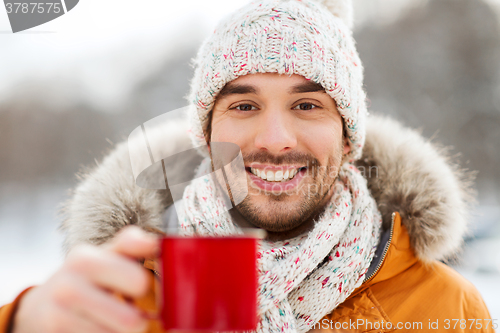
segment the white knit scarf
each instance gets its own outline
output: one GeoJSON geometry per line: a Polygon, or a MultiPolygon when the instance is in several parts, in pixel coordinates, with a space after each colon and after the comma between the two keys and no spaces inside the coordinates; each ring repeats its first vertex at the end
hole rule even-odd
{"type": "MultiPolygon", "coordinates": [[[[367,188],[366,181],[355,166],[346,162],[341,168],[334,186],[335,190],[329,203],[311,231],[300,236],[283,241],[262,241],[257,255],[259,271],[259,309],[260,321],[257,332],[308,332],[321,318],[330,313],[350,295],[361,284],[373,258],[379,240],[381,221],[381,215],[367,188]]],[[[222,199],[216,196],[215,183],[206,177],[193,180],[185,190],[179,215],[181,228],[185,234],[212,235],[241,234],[241,229],[232,222],[228,213],[220,213],[226,210],[222,199]]],[[[211,171],[210,159],[204,159],[197,174],[207,174],[207,170],[211,171]]]]}

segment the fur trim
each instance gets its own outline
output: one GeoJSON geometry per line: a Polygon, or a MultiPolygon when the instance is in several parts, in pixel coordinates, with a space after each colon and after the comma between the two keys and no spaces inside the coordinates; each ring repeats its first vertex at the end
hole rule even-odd
{"type": "MultiPolygon", "coordinates": [[[[469,206],[474,196],[471,186],[473,177],[451,162],[445,149],[438,147],[425,139],[418,133],[388,118],[371,115],[367,122],[367,136],[362,158],[357,162],[357,166],[367,179],[369,188],[376,201],[383,216],[385,228],[390,226],[392,212],[398,211],[410,235],[412,245],[418,257],[424,261],[448,258],[460,248],[467,225],[469,206]]],[[[83,175],[81,183],[63,209],[64,218],[61,228],[67,235],[64,246],[68,250],[78,243],[101,244],[109,239],[125,225],[135,224],[147,230],[161,229],[161,214],[173,202],[167,190],[146,190],[135,185],[126,142],[120,144],[102,163],[83,175]]],[[[164,130],[166,142],[170,142],[162,156],[169,156],[171,152],[178,152],[192,147],[187,132],[188,122],[184,120],[170,124],[164,130]]],[[[181,170],[202,160],[188,161],[177,167],[181,170]]]]}
{"type": "Polygon", "coordinates": [[[470,209],[475,197],[475,192],[472,188],[474,174],[458,167],[448,155],[447,149],[438,147],[422,137],[417,131],[405,127],[390,118],[378,116],[369,116],[368,121],[366,141],[362,158],[356,163],[368,180],[368,186],[382,213],[385,229],[390,225],[392,212],[398,211],[408,232],[417,257],[424,261],[449,259],[461,246],[463,237],[466,232],[470,209]]]}
{"type": "MultiPolygon", "coordinates": [[[[137,225],[146,230],[161,230],[162,223],[161,216],[166,207],[170,206],[173,201],[170,193],[166,190],[156,190],[144,189],[136,186],[133,175],[129,153],[128,142],[126,141],[121,143],[96,167],[79,175],[80,183],[74,191],[73,195],[63,206],[61,213],[63,217],[61,229],[66,235],[64,246],[66,252],[79,243],[102,244],[111,238],[124,226],[132,224],[137,225]]],[[[163,130],[169,143],[167,151],[159,153],[165,156],[170,156],[172,152],[178,152],[193,148],[187,135],[188,125],[186,121],[180,121],[176,123],[168,123],[163,130]]],[[[201,163],[201,155],[198,160],[185,161],[186,164],[201,163]]],[[[179,170],[183,170],[185,165],[178,164],[179,170]]],[[[148,169],[154,172],[158,170],[148,169]]]]}

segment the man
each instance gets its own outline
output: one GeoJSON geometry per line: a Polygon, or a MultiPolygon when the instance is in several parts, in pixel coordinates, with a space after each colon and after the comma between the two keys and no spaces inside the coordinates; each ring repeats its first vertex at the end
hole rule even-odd
{"type": "MultiPolygon", "coordinates": [[[[185,190],[181,201],[177,202],[179,220],[174,222],[187,233],[215,234],[235,231],[235,213],[249,225],[264,229],[269,233],[259,252],[259,332],[356,331],[390,332],[394,330],[453,332],[477,331],[493,332],[489,313],[476,289],[458,274],[437,260],[449,258],[459,247],[466,228],[467,203],[470,191],[468,179],[442,153],[416,133],[391,120],[373,116],[367,120],[362,70],[350,29],[352,22],[350,2],[338,0],[322,3],[306,0],[253,2],[225,20],[205,42],[199,51],[190,99],[193,103],[190,123],[180,121],[163,129],[164,153],[190,147],[187,131],[197,145],[228,141],[239,146],[244,160],[249,193],[231,214],[226,214],[212,184],[195,179],[185,190]]],[[[66,207],[67,215],[63,227],[67,234],[66,245],[70,252],[62,268],[44,285],[27,290],[12,303],[0,309],[0,332],[161,332],[157,321],[144,319],[143,311],[156,311],[152,285],[156,272],[157,241],[131,224],[153,232],[161,228],[162,219],[171,217],[172,198],[163,191],[153,191],[137,187],[132,175],[127,145],[122,143],[97,168],[87,175],[66,207]],[[133,303],[118,301],[116,294],[133,299],[133,303]]],[[[210,156],[203,156],[197,175],[212,171],[210,156]]]]}

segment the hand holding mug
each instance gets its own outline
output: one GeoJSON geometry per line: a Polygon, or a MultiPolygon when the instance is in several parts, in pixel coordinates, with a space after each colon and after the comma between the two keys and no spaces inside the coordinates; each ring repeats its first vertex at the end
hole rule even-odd
{"type": "Polygon", "coordinates": [[[80,333],[143,332],[147,327],[147,320],[135,306],[120,301],[113,294],[118,293],[131,298],[143,297],[149,288],[148,272],[136,259],[156,257],[158,253],[158,240],[135,226],[123,228],[108,244],[100,246],[81,245],[74,248],[69,254],[62,267],[44,284],[29,291],[21,300],[14,320],[13,333],[33,333],[71,332],[80,333]]]}

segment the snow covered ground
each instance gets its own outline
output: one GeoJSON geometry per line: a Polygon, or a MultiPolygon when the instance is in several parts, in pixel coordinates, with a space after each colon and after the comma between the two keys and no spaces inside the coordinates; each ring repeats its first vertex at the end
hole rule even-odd
{"type": "Polygon", "coordinates": [[[18,189],[6,187],[1,189],[0,205],[0,305],[9,302],[21,291],[29,286],[41,284],[59,267],[63,260],[63,255],[61,250],[62,236],[57,230],[59,221],[56,216],[57,207],[64,198],[65,189],[60,187],[55,188],[49,187],[40,188],[25,194],[15,193],[18,189]],[[11,190],[14,195],[7,195],[11,190]]]}

